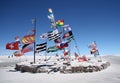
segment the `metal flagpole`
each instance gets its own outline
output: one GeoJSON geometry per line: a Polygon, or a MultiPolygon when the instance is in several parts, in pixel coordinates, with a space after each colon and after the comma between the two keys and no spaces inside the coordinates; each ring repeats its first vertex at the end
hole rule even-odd
{"type": "Polygon", "coordinates": [[[34,64],[36,61],[35,60],[36,48],[36,18],[32,19],[32,22],[34,26],[34,37],[35,35],[34,39],[35,37],[34,42],[34,64]]]}
{"type": "Polygon", "coordinates": [[[75,48],[77,49],[79,56],[80,54],[80,52],[78,48],[77,43],[74,37],[75,46],[77,46],[75,48]]]}

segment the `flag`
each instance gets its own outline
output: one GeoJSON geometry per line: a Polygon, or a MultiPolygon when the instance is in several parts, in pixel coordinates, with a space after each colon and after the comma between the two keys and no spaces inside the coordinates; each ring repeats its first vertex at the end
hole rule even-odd
{"type": "Polygon", "coordinates": [[[68,31],[70,32],[65,33],[62,38],[64,39],[65,38],[69,37],[73,35],[72,32],[73,31],[68,31]]]}
{"type": "Polygon", "coordinates": [[[13,42],[11,43],[7,43],[6,45],[6,49],[13,50],[19,50],[19,42],[13,42]]]}
{"type": "Polygon", "coordinates": [[[71,37],[70,35],[67,39],[68,43],[69,43],[73,40],[74,40],[73,34],[71,37]]]}
{"type": "Polygon", "coordinates": [[[16,36],[15,39],[16,43],[18,41],[19,42],[20,41],[19,36],[16,36]]]}
{"type": "Polygon", "coordinates": [[[48,32],[48,37],[49,41],[54,40],[60,38],[60,34],[57,29],[56,30],[48,32]]]}
{"type": "Polygon", "coordinates": [[[90,54],[94,54],[95,58],[98,54],[99,56],[99,50],[98,52],[97,46],[95,42],[93,42],[88,46],[90,49],[90,54]]]}
{"type": "Polygon", "coordinates": [[[62,40],[60,38],[59,36],[59,38],[54,40],[55,43],[62,43],[62,40]]]}
{"type": "Polygon", "coordinates": [[[37,44],[36,47],[36,51],[38,52],[45,51],[47,46],[47,42],[41,44],[37,44]]]}
{"type": "Polygon", "coordinates": [[[47,53],[51,52],[55,52],[59,50],[60,49],[56,48],[56,46],[52,46],[47,49],[47,53]]]}
{"type": "Polygon", "coordinates": [[[40,35],[40,38],[43,39],[47,39],[47,33],[44,33],[40,35]]]}
{"type": "Polygon", "coordinates": [[[21,46],[19,36],[16,36],[15,38],[15,42],[18,42],[20,47],[20,44],[21,46]]]}
{"type": "Polygon", "coordinates": [[[51,8],[49,8],[48,11],[49,13],[53,13],[51,8]]]}
{"type": "Polygon", "coordinates": [[[65,32],[66,31],[71,31],[71,27],[69,25],[65,25],[63,26],[62,26],[65,32]]]}
{"type": "Polygon", "coordinates": [[[56,43],[56,47],[59,49],[62,49],[68,47],[68,42],[63,42],[65,43],[56,43]]]}
{"type": "Polygon", "coordinates": [[[74,54],[75,58],[78,58],[80,56],[75,52],[74,54]]]}
{"type": "Polygon", "coordinates": [[[14,56],[19,57],[23,55],[24,54],[20,51],[22,50],[17,50],[19,51],[15,51],[14,54],[13,52],[14,56]]]}
{"type": "Polygon", "coordinates": [[[49,16],[48,14],[48,18],[50,19],[51,24],[51,28],[56,28],[56,24],[53,13],[51,8],[48,9],[48,10],[50,14],[49,16]]]}
{"type": "Polygon", "coordinates": [[[82,62],[87,61],[87,57],[85,55],[83,56],[78,58],[78,62],[82,62]]]}
{"type": "Polygon", "coordinates": [[[92,42],[88,47],[93,49],[97,48],[97,46],[95,42],[92,42]]]}
{"type": "Polygon", "coordinates": [[[64,56],[70,55],[70,51],[68,50],[64,52],[63,51],[64,56]]]}
{"type": "Polygon", "coordinates": [[[25,44],[30,44],[34,42],[35,40],[35,34],[29,34],[31,35],[27,35],[22,38],[22,43],[25,44]]]}
{"type": "Polygon", "coordinates": [[[64,20],[58,20],[56,23],[57,26],[63,26],[64,24],[64,20]]]}
{"type": "Polygon", "coordinates": [[[98,54],[99,56],[99,52],[98,49],[91,49],[90,52],[92,55],[93,53],[96,58],[98,54]]]}
{"type": "Polygon", "coordinates": [[[21,52],[24,54],[24,53],[29,52],[34,50],[34,47],[33,49],[34,44],[33,43],[31,44],[25,44],[22,48],[21,52]]]}

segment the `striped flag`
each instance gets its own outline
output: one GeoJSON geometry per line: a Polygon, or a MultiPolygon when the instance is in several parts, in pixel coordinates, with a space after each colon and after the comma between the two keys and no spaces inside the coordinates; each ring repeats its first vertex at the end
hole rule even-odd
{"type": "Polygon", "coordinates": [[[58,20],[56,23],[57,26],[63,26],[64,24],[64,20],[58,20]]]}
{"type": "Polygon", "coordinates": [[[36,50],[37,52],[46,51],[47,43],[46,41],[45,43],[39,44],[36,45],[36,50]]]}
{"type": "Polygon", "coordinates": [[[34,42],[35,40],[35,34],[29,34],[31,35],[26,35],[21,39],[23,40],[21,40],[23,44],[30,44],[34,42]]]}
{"type": "Polygon", "coordinates": [[[60,34],[57,29],[56,30],[48,32],[48,37],[49,41],[54,40],[60,38],[60,34]]]}

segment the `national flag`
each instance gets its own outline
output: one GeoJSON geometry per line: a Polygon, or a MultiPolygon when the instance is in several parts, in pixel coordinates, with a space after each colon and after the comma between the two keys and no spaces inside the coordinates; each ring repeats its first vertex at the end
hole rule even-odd
{"type": "Polygon", "coordinates": [[[88,47],[93,49],[97,48],[97,46],[95,42],[92,42],[88,47]]]}
{"type": "Polygon", "coordinates": [[[93,42],[88,46],[91,50],[90,49],[90,54],[94,54],[95,58],[98,54],[99,56],[99,50],[98,52],[97,46],[95,42],[93,42]]]}
{"type": "Polygon", "coordinates": [[[54,21],[55,23],[54,16],[55,15],[51,14],[47,16],[49,17],[48,18],[53,22],[54,21]]]}
{"type": "Polygon", "coordinates": [[[51,28],[57,28],[56,23],[52,21],[54,19],[51,19],[51,28]]]}
{"type": "Polygon", "coordinates": [[[94,54],[95,58],[98,54],[99,56],[99,52],[97,48],[95,49],[91,49],[90,53],[93,54],[94,54]]]}
{"type": "Polygon", "coordinates": [[[24,54],[20,51],[22,50],[17,50],[19,51],[15,51],[14,54],[13,52],[14,56],[19,57],[23,55],[24,54]]]}
{"type": "Polygon", "coordinates": [[[57,26],[63,26],[64,24],[64,20],[58,20],[56,23],[57,26]]]}
{"type": "Polygon", "coordinates": [[[37,52],[46,51],[47,46],[47,42],[41,44],[37,44],[36,46],[36,50],[37,52]]]}
{"type": "Polygon", "coordinates": [[[73,40],[74,40],[73,34],[71,37],[70,35],[67,39],[68,43],[69,43],[73,40]]]}
{"type": "Polygon", "coordinates": [[[49,8],[48,11],[49,13],[53,13],[51,8],[49,8]]]}
{"type": "Polygon", "coordinates": [[[60,38],[60,34],[57,29],[56,30],[48,32],[48,37],[49,41],[54,40],[60,38]]]}
{"type": "Polygon", "coordinates": [[[47,53],[51,52],[55,52],[59,50],[60,49],[56,48],[56,46],[52,46],[47,49],[47,53]]]}
{"type": "Polygon", "coordinates": [[[63,26],[62,26],[65,32],[66,31],[71,31],[71,27],[69,25],[65,25],[63,26]]]}
{"type": "Polygon", "coordinates": [[[16,36],[15,39],[16,43],[18,41],[20,41],[19,36],[16,36]]]}
{"type": "Polygon", "coordinates": [[[25,44],[30,44],[34,42],[35,40],[35,34],[29,34],[31,35],[27,35],[22,38],[22,43],[25,44]]]}
{"type": "Polygon", "coordinates": [[[78,58],[78,62],[82,62],[87,61],[87,57],[85,55],[83,56],[78,58]]]}
{"type": "Polygon", "coordinates": [[[78,58],[80,56],[75,52],[74,54],[75,58],[78,58]]]}
{"type": "Polygon", "coordinates": [[[19,50],[19,42],[13,42],[11,43],[7,43],[6,45],[6,49],[13,50],[19,50]]]}
{"type": "Polygon", "coordinates": [[[23,46],[21,51],[23,54],[27,52],[33,51],[35,49],[33,48],[34,44],[32,43],[30,44],[26,44],[23,46]]]}
{"type": "Polygon", "coordinates": [[[56,43],[56,47],[59,49],[62,49],[68,47],[68,42],[63,42],[65,43],[56,43]]]}
{"type": "Polygon", "coordinates": [[[50,20],[51,24],[51,28],[56,28],[56,24],[53,13],[50,13],[50,15],[48,15],[48,17],[50,20]]]}
{"type": "Polygon", "coordinates": [[[68,31],[70,32],[65,33],[62,38],[65,39],[63,38],[67,38],[73,35],[72,32],[73,31],[68,31]]]}
{"type": "Polygon", "coordinates": [[[62,43],[62,41],[59,37],[58,39],[55,39],[54,42],[57,43],[62,43]]]}
{"type": "Polygon", "coordinates": [[[40,35],[40,38],[43,39],[47,39],[47,33],[44,33],[40,35]]]}
{"type": "Polygon", "coordinates": [[[15,38],[15,42],[18,42],[20,47],[21,43],[20,45],[20,40],[19,36],[16,36],[15,38]]]}
{"type": "Polygon", "coordinates": [[[70,55],[70,51],[68,50],[63,53],[64,55],[65,56],[70,55]]]}

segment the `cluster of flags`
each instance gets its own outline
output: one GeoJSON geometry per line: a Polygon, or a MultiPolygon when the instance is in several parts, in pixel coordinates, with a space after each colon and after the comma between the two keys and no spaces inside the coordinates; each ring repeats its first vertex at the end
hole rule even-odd
{"type": "MultiPolygon", "coordinates": [[[[22,37],[21,41],[20,42],[20,38],[17,36],[15,37],[15,41],[10,43],[7,43],[6,45],[6,49],[13,50],[18,50],[13,53],[13,54],[18,57],[19,56],[24,55],[24,53],[34,51],[38,53],[39,52],[46,51],[47,53],[54,52],[59,51],[57,50],[62,50],[68,47],[70,42],[73,40],[74,40],[74,38],[71,27],[67,24],[66,26],[63,19],[56,21],[55,20],[52,9],[50,7],[48,10],[50,14],[48,15],[48,19],[49,18],[51,23],[51,27],[55,29],[52,31],[48,31],[50,32],[43,33],[40,35],[40,39],[48,40],[50,41],[54,41],[55,44],[49,47],[47,47],[47,42],[42,43],[40,44],[36,44],[35,47],[36,47],[34,50],[34,44],[33,44],[35,41],[35,35],[36,31],[34,30],[32,30],[30,31],[34,33],[30,34],[29,34],[22,37]],[[63,31],[64,32],[59,32],[57,27],[62,27],[63,31]],[[22,45],[21,50],[20,48],[22,42],[23,46],[22,45]],[[60,35],[63,34],[62,36],[60,35]]],[[[88,46],[90,49],[90,53],[93,54],[94,54],[94,56],[100,55],[99,54],[96,43],[94,42],[92,43],[88,46]]],[[[65,51],[63,52],[64,56],[68,58],[69,54],[70,56],[70,51],[68,50],[69,51],[65,51]]],[[[79,62],[81,60],[86,60],[86,57],[81,57],[83,58],[79,58],[79,62]]],[[[79,57],[77,53],[75,53],[75,57],[79,57]]],[[[35,23],[35,19],[31,21],[33,22],[34,23],[35,23]]]]}
{"type": "Polygon", "coordinates": [[[51,8],[49,8],[48,11],[50,14],[49,13],[48,17],[50,20],[51,24],[51,28],[56,28],[57,27],[56,24],[53,12],[51,8]]]}
{"type": "MultiPolygon", "coordinates": [[[[33,46],[35,45],[33,44],[35,41],[35,36],[34,32],[33,34],[25,35],[26,36],[22,37],[21,42],[19,36],[17,36],[15,37],[15,41],[10,43],[7,43],[6,45],[6,49],[11,50],[17,50],[13,53],[15,57],[16,56],[18,56],[16,57],[24,55],[24,53],[29,52],[34,50],[33,46]],[[21,44],[23,44],[22,48],[21,45],[21,44]],[[20,49],[20,47],[21,47],[21,48],[20,49]]],[[[33,29],[32,31],[33,32],[33,29]]]]}

